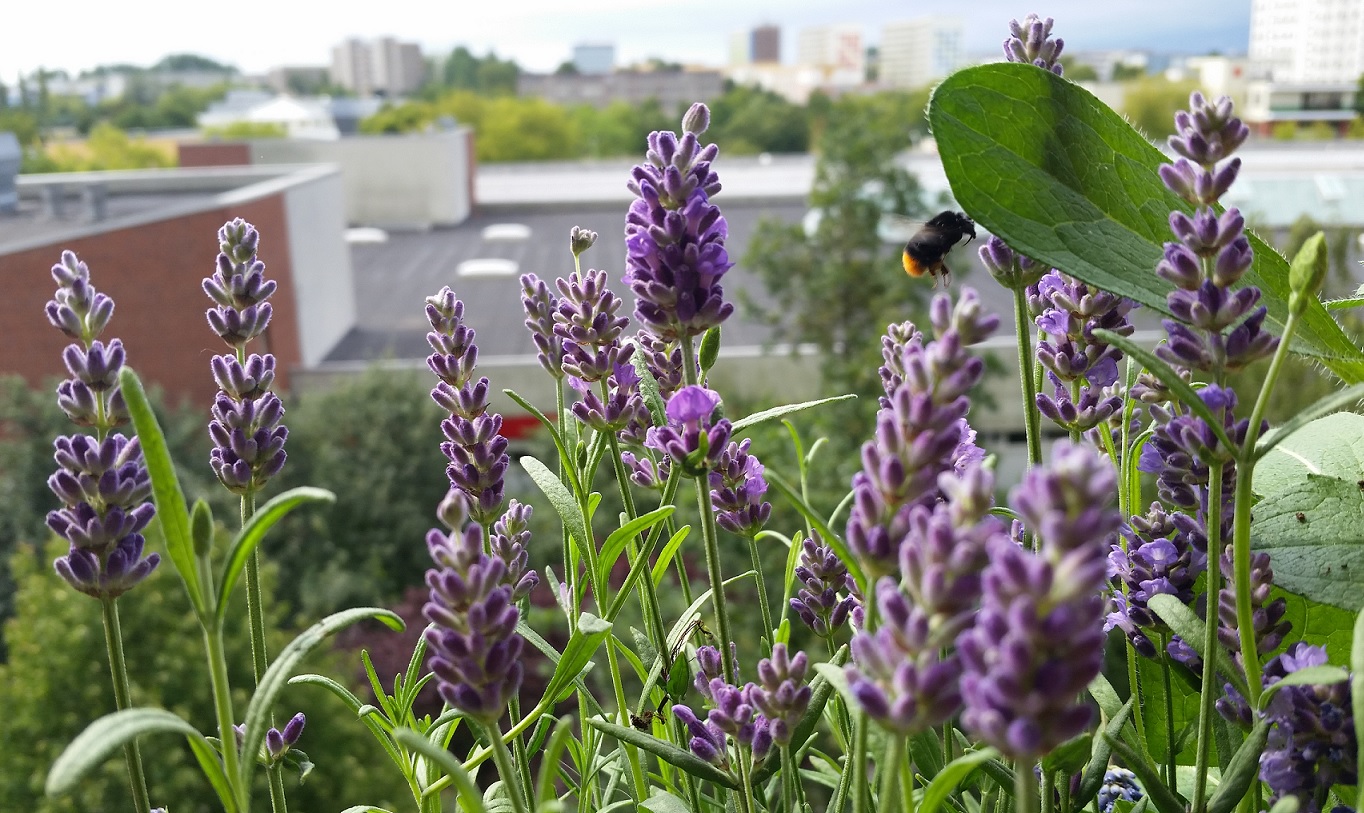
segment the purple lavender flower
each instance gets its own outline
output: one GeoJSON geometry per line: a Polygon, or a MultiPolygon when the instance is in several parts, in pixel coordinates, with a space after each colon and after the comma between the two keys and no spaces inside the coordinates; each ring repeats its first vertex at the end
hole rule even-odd
{"type": "Polygon", "coordinates": [[[529,594],[539,582],[538,573],[528,567],[528,546],[530,539],[529,521],[533,512],[532,506],[523,504],[514,499],[509,502],[506,512],[493,526],[491,536],[491,552],[503,561],[506,570],[504,582],[512,588],[512,601],[518,602],[529,594]]]}
{"type": "Polygon", "coordinates": [[[854,499],[845,534],[849,545],[871,580],[890,573],[897,563],[900,543],[907,531],[908,509],[917,504],[930,504],[938,498],[938,474],[955,469],[968,428],[964,421],[969,405],[967,394],[983,374],[983,362],[966,354],[965,346],[981,341],[998,326],[998,317],[982,314],[976,292],[966,287],[955,307],[947,294],[939,294],[929,308],[936,339],[925,344],[911,325],[892,326],[883,347],[888,357],[882,372],[883,383],[896,386],[877,416],[875,441],[863,445],[862,470],[853,477],[854,499]],[[896,350],[902,348],[899,360],[893,357],[896,350]]]}
{"type": "Polygon", "coordinates": [[[773,743],[781,747],[789,744],[795,726],[805,714],[813,692],[806,682],[808,659],[803,651],[789,657],[786,644],[776,642],[770,659],[761,659],[756,667],[760,682],[747,684],[749,698],[768,720],[768,727],[773,743]]]}
{"type": "MultiPolygon", "coordinates": [[[[642,355],[650,372],[654,377],[659,387],[660,395],[666,400],[683,387],[685,378],[682,352],[678,342],[666,340],[654,335],[646,330],[637,332],[633,340],[637,352],[642,355]]],[[[693,371],[699,373],[699,365],[693,371]]]]}
{"type": "Polygon", "coordinates": [[[500,435],[502,415],[487,412],[489,383],[486,377],[473,380],[477,355],[474,330],[463,323],[464,306],[451,289],[446,287],[426,300],[426,313],[432,329],[426,337],[434,352],[427,360],[429,368],[441,379],[430,396],[451,415],[440,424],[446,440],[440,447],[450,462],[446,471],[451,483],[468,497],[470,518],[481,525],[492,523],[500,516],[505,487],[503,478],[511,462],[507,452],[508,440],[500,435]]]}
{"type": "Polygon", "coordinates": [[[1021,24],[1015,19],[1010,22],[1011,37],[1004,41],[1004,53],[1007,61],[1032,64],[1059,75],[1063,74],[1063,67],[1059,61],[1065,42],[1060,38],[1050,39],[1050,33],[1054,23],[1052,18],[1041,19],[1035,14],[1029,14],[1021,24]]]}
{"type": "Polygon", "coordinates": [[[273,727],[267,731],[265,745],[269,760],[273,763],[279,761],[299,740],[306,724],[306,718],[302,712],[294,714],[282,731],[273,727]]]}
{"type": "Polygon", "coordinates": [[[657,464],[646,455],[637,456],[628,451],[621,453],[621,459],[629,473],[630,481],[642,488],[658,491],[662,490],[668,478],[671,464],[668,456],[663,456],[657,464]]]}
{"type": "Polygon", "coordinates": [[[831,546],[815,536],[804,540],[800,558],[795,570],[796,577],[802,585],[796,596],[790,600],[790,606],[800,620],[821,637],[829,638],[846,622],[855,600],[847,593],[850,578],[846,564],[835,554],[831,546]]]}
{"type": "Polygon", "coordinates": [[[1039,539],[1038,553],[1027,551],[1005,536],[990,540],[989,563],[983,577],[983,602],[973,627],[959,635],[956,646],[962,662],[963,725],[989,744],[1014,757],[1034,760],[1080,732],[1090,723],[1091,709],[1077,701],[1080,693],[1102,666],[1104,601],[1099,594],[1105,578],[1104,555],[1121,520],[1113,506],[1117,480],[1096,455],[1087,449],[1059,444],[1053,453],[1052,470],[1035,469],[1012,494],[1014,506],[1039,539]]]}
{"type": "Polygon", "coordinates": [[[427,534],[427,545],[436,567],[425,575],[431,598],[422,612],[433,625],[425,634],[431,650],[430,668],[436,676],[439,694],[446,703],[489,725],[494,725],[518,690],[523,677],[521,654],[525,642],[515,631],[520,615],[512,597],[513,587],[506,582],[507,568],[502,559],[484,552],[482,527],[472,522],[461,532],[446,535],[434,529],[427,534]]]}
{"type": "Polygon", "coordinates": [[[594,383],[610,375],[621,365],[628,365],[634,346],[622,344],[621,336],[629,320],[618,314],[623,301],[608,289],[606,271],[589,271],[583,274],[572,272],[567,280],[559,279],[557,285],[560,295],[554,315],[554,334],[561,340],[564,357],[562,365],[564,372],[585,382],[594,383]]]}
{"type": "MultiPolygon", "coordinates": [[[[1285,796],[1297,797],[1302,811],[1317,813],[1326,794],[1335,785],[1354,785],[1358,783],[1356,756],[1358,747],[1355,723],[1352,716],[1350,681],[1328,684],[1284,687],[1275,693],[1264,715],[1273,723],[1266,748],[1260,757],[1260,777],[1271,789],[1270,806],[1285,796]]],[[[1266,664],[1264,675],[1266,685],[1272,685],[1293,672],[1312,666],[1324,665],[1327,661],[1325,649],[1299,642],[1266,664]]]]}
{"type": "Polygon", "coordinates": [[[732,424],[726,419],[713,420],[713,414],[722,401],[716,392],[696,385],[681,388],[666,403],[667,426],[650,428],[646,437],[646,446],[665,454],[689,476],[700,476],[718,464],[729,439],[732,424]]]}
{"type": "Polygon", "coordinates": [[[768,487],[763,476],[765,469],[757,457],[749,453],[751,439],[746,439],[738,443],[731,441],[720,456],[709,476],[713,506],[718,526],[732,533],[742,536],[756,536],[770,517],[772,506],[763,499],[768,487]]]}
{"type": "Polygon", "coordinates": [[[1111,609],[1105,624],[1105,631],[1116,627],[1122,629],[1138,652],[1147,657],[1156,658],[1157,650],[1146,630],[1169,632],[1168,628],[1147,606],[1151,597],[1160,594],[1173,595],[1186,605],[1194,603],[1194,583],[1206,567],[1206,553],[1195,548],[1190,535],[1181,531],[1159,502],[1153,502],[1145,515],[1133,515],[1122,531],[1127,545],[1114,544],[1108,557],[1108,575],[1114,586],[1111,609]]]}
{"type": "Polygon", "coordinates": [[[1158,348],[1156,353],[1171,364],[1201,371],[1237,370],[1274,352],[1279,340],[1262,329],[1267,310],[1259,303],[1260,291],[1253,287],[1230,291],[1253,262],[1252,250],[1244,232],[1244,218],[1234,206],[1218,216],[1214,207],[1220,197],[1228,190],[1239,172],[1240,159],[1226,160],[1246,138],[1250,130],[1233,114],[1233,102],[1224,96],[1211,104],[1197,91],[1190,96],[1190,110],[1175,114],[1176,133],[1168,143],[1182,158],[1160,167],[1160,175],[1167,188],[1197,208],[1192,216],[1178,210],[1170,215],[1170,228],[1179,241],[1165,244],[1165,253],[1155,272],[1176,287],[1166,298],[1174,320],[1164,320],[1169,343],[1158,348]]]}
{"type": "Polygon", "coordinates": [[[246,356],[246,345],[267,328],[273,311],[267,300],[277,288],[275,281],[265,279],[265,265],[257,257],[260,236],[254,226],[239,218],[226,223],[218,232],[220,248],[214,275],[203,280],[203,289],[217,305],[206,312],[211,329],[235,351],[231,354],[213,357],[210,366],[219,390],[212,407],[209,433],[215,445],[210,454],[210,465],[220,482],[235,495],[254,494],[282,470],[288,456],[284,450],[289,430],[281,423],[284,412],[282,401],[269,389],[275,378],[276,361],[272,354],[246,356]]]}
{"type": "Polygon", "coordinates": [[[1025,289],[1036,284],[1040,278],[1047,270],[1043,265],[1014,251],[1000,238],[990,235],[978,251],[978,256],[993,278],[1004,287],[1011,290],[1025,289]]]}
{"type": "Polygon", "coordinates": [[[724,301],[720,279],[732,265],[723,244],[727,236],[727,222],[710,200],[721,188],[711,165],[719,150],[714,144],[701,148],[698,139],[709,125],[709,110],[697,103],[684,115],[681,139],[671,132],[654,132],[649,136],[646,163],[634,167],[628,187],[638,197],[630,206],[625,228],[627,263],[625,279],[637,296],[635,319],[662,340],[688,340],[723,322],[734,310],[733,304],[724,301]]]}
{"type": "MultiPolygon", "coordinates": [[[[1226,448],[1209,425],[1192,413],[1176,414],[1157,404],[1149,409],[1156,425],[1153,436],[1143,449],[1139,464],[1139,470],[1157,474],[1158,493],[1162,500],[1183,508],[1197,510],[1202,508],[1210,480],[1210,464],[1217,462],[1224,464],[1224,494],[1233,492],[1236,474],[1234,459],[1237,448],[1226,448]]],[[[1249,420],[1236,421],[1234,413],[1237,401],[1234,391],[1215,385],[1210,385],[1198,391],[1199,398],[1215,413],[1222,415],[1225,434],[1237,446],[1243,443],[1249,427],[1249,420]]],[[[1267,423],[1262,423],[1261,431],[1267,428],[1267,423]]]]}
{"type": "MultiPolygon", "coordinates": [[[[570,407],[573,415],[584,424],[600,432],[614,433],[626,431],[627,427],[647,424],[648,418],[639,387],[640,379],[633,366],[627,363],[618,363],[611,374],[605,379],[607,391],[606,401],[601,398],[597,389],[587,382],[575,377],[569,377],[569,383],[582,397],[570,407]]],[[[625,346],[627,356],[633,346],[625,346]]]]}
{"type": "Polygon", "coordinates": [[[1136,779],[1136,775],[1130,770],[1119,767],[1109,767],[1104,776],[1102,784],[1098,792],[1097,801],[1100,813],[1111,813],[1117,801],[1121,800],[1131,802],[1140,801],[1144,795],[1136,779]]]}
{"type": "Polygon", "coordinates": [[[1065,276],[1053,269],[1029,289],[1030,304],[1040,310],[1035,322],[1043,334],[1037,349],[1038,359],[1046,369],[1053,388],[1053,394],[1037,393],[1037,407],[1041,413],[1067,430],[1085,432],[1108,420],[1122,409],[1122,397],[1105,394],[1104,389],[1117,383],[1120,351],[1098,340],[1093,334],[1096,329],[1105,329],[1126,337],[1135,330],[1127,316],[1137,303],[1065,276]]]}
{"type": "Polygon", "coordinates": [[[554,316],[558,308],[558,299],[543,280],[534,274],[526,274],[521,277],[522,291],[521,301],[527,316],[525,324],[530,331],[537,350],[537,359],[543,368],[553,377],[561,380],[565,374],[562,367],[563,357],[562,339],[554,333],[554,316]]]}
{"type": "MultiPolygon", "coordinates": [[[[1277,650],[1292,626],[1286,619],[1287,603],[1283,596],[1270,601],[1274,582],[1269,553],[1253,553],[1251,557],[1250,586],[1252,621],[1257,653],[1262,656],[1277,650]]],[[[1241,664],[1240,643],[1236,611],[1236,600],[1234,578],[1228,578],[1219,596],[1218,607],[1219,624],[1217,633],[1220,643],[1231,652],[1235,661],[1241,664]]],[[[1221,564],[1224,577],[1234,573],[1230,551],[1223,551],[1221,564]]]]}
{"type": "Polygon", "coordinates": [[[690,734],[689,748],[695,755],[712,764],[721,767],[729,767],[729,756],[725,734],[717,725],[708,719],[703,723],[688,706],[678,704],[673,706],[673,713],[684,725],[690,734]]]}
{"type": "Polygon", "coordinates": [[[75,423],[94,428],[97,435],[59,436],[54,442],[54,459],[58,467],[47,483],[63,507],[47,514],[47,525],[70,543],[68,554],[53,561],[55,570],[74,589],[98,599],[115,598],[145,579],[158,565],[161,557],[154,553],[143,558],[144,538],[141,533],[154,515],[150,481],[138,441],[108,430],[129,420],[116,380],[125,360],[122,344],[117,338],[105,345],[97,339],[112,318],[114,302],[91,285],[88,266],[67,250],[51,272],[59,288],[45,309],[50,322],[78,342],[67,346],[62,356],[72,377],[58,386],[58,403],[75,423]]]}

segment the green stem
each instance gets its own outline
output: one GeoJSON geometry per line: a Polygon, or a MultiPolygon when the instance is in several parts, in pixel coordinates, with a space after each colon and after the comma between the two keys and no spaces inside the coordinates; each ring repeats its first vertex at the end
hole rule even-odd
{"type": "Polygon", "coordinates": [[[749,535],[747,539],[754,571],[764,630],[764,637],[767,642],[767,651],[770,656],[772,643],[775,638],[775,629],[769,606],[769,602],[755,535],[749,535]]]}
{"type": "MultiPolygon", "coordinates": [[[[641,608],[652,644],[659,653],[667,651],[666,633],[654,584],[650,575],[647,571],[637,582],[641,608]]],[[[608,436],[614,470],[628,520],[632,521],[639,516],[629,484],[629,478],[624,466],[617,436],[613,433],[608,436]]],[[[640,547],[636,538],[632,537],[628,542],[629,561],[633,567],[639,556],[640,547]]],[[[607,397],[605,381],[603,381],[603,397],[607,397]]]]}
{"type": "Polygon", "coordinates": [[[741,746],[737,759],[741,792],[738,796],[738,813],[758,813],[759,809],[756,800],[750,778],[751,774],[750,762],[751,758],[751,751],[747,748],[741,746]]]}
{"type": "MultiPolygon", "coordinates": [[[[269,664],[269,657],[260,576],[260,555],[258,549],[252,551],[247,561],[244,574],[250,634],[254,683],[258,685],[269,664]]],[[[286,813],[288,808],[283,781],[283,763],[272,763],[267,768],[268,784],[272,813],[286,813]]],[[[255,502],[254,491],[241,496],[240,509],[242,528],[254,514],[255,502]]],[[[272,709],[269,722],[273,728],[275,721],[272,709]]]]}
{"type": "Polygon", "coordinates": [[[234,726],[234,716],[221,625],[216,625],[212,628],[207,627],[203,630],[210,669],[210,679],[222,753],[224,770],[236,796],[239,809],[247,810],[245,797],[250,790],[240,786],[239,753],[234,726]]]}
{"type": "Polygon", "coordinates": [[[1167,784],[1171,789],[1176,788],[1177,755],[1174,718],[1172,680],[1172,674],[1168,652],[1169,636],[1162,632],[1159,637],[1160,643],[1160,650],[1158,654],[1162,668],[1166,722],[1166,741],[1167,749],[1166,762],[1167,784]]]}
{"type": "Polygon", "coordinates": [[[1261,667],[1254,631],[1251,585],[1250,517],[1253,497],[1253,478],[1255,462],[1255,447],[1259,438],[1260,427],[1271,395],[1288,354],[1292,336],[1298,324],[1298,315],[1290,311],[1278,346],[1270,364],[1251,414],[1245,439],[1237,462],[1233,512],[1233,567],[1237,622],[1241,653],[1251,708],[1257,708],[1261,691],[1261,667]]]}
{"type": "Polygon", "coordinates": [[[1219,644],[1217,638],[1218,619],[1217,612],[1222,578],[1220,573],[1221,543],[1221,517],[1224,465],[1221,461],[1210,464],[1210,478],[1207,517],[1207,590],[1201,701],[1198,726],[1194,795],[1191,810],[1195,813],[1203,813],[1207,790],[1207,772],[1212,744],[1211,732],[1215,698],[1219,693],[1210,688],[1216,685],[1215,652],[1219,644]]]}
{"type": "MultiPolygon", "coordinates": [[[[868,780],[866,768],[868,762],[869,734],[870,720],[865,710],[858,709],[854,723],[854,734],[853,754],[850,764],[853,771],[853,813],[865,813],[869,794],[868,780]]],[[[868,603],[865,608],[864,629],[873,631],[877,626],[876,607],[875,603],[868,603]]]]}
{"type": "Polygon", "coordinates": [[[916,807],[913,792],[914,781],[910,761],[902,758],[899,765],[902,800],[902,813],[914,813],[916,807]]]}
{"type": "Polygon", "coordinates": [[[1015,766],[1014,774],[1015,782],[1014,807],[1015,813],[1039,813],[1039,791],[1038,780],[1033,771],[1036,764],[1017,759],[1015,766]]]}
{"type": "Polygon", "coordinates": [[[892,735],[888,739],[882,764],[878,766],[881,782],[877,805],[877,810],[889,810],[900,780],[899,764],[905,760],[905,741],[903,737],[892,735]]]}
{"type": "Polygon", "coordinates": [[[528,813],[528,809],[522,794],[522,786],[509,751],[495,723],[487,725],[486,730],[491,742],[493,757],[503,784],[511,801],[513,813],[528,813]]]}
{"type": "Polygon", "coordinates": [[[1026,302],[1026,292],[1023,287],[1014,288],[1014,305],[1019,359],[1020,379],[1024,402],[1025,424],[1029,464],[1031,468],[1041,463],[1040,416],[1036,404],[1036,390],[1034,372],[1035,359],[1032,344],[1032,323],[1028,316],[1026,302]]]}
{"type": "MultiPolygon", "coordinates": [[[[107,597],[101,600],[104,630],[116,706],[118,710],[131,708],[130,690],[116,599],[107,597]]],[[[135,809],[140,813],[151,809],[148,789],[139,747],[135,740],[123,747],[135,809]]]]}
{"type": "Polygon", "coordinates": [[[1053,809],[1053,800],[1055,785],[1055,770],[1043,770],[1040,786],[1041,813],[1052,813],[1053,809]]]}

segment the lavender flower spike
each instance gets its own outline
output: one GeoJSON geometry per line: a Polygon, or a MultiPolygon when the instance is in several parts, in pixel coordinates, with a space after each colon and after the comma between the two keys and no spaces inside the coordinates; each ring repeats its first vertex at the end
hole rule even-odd
{"type": "Polygon", "coordinates": [[[731,441],[721,455],[716,467],[709,475],[712,499],[718,525],[731,533],[742,536],[756,536],[770,517],[772,506],[762,498],[768,487],[763,475],[765,468],[755,455],[749,454],[750,438],[738,443],[731,441]]]}
{"type": "Polygon", "coordinates": [[[55,571],[77,591],[99,599],[117,597],[147,577],[159,565],[159,554],[144,555],[143,531],[154,515],[150,482],[138,440],[108,430],[127,421],[127,411],[116,383],[125,358],[122,344],[115,338],[107,346],[98,340],[114,311],[114,300],[96,290],[90,282],[89,268],[68,250],[51,270],[59,288],[45,309],[50,322],[76,341],[62,353],[72,377],[57,387],[59,405],[75,423],[95,428],[103,437],[80,434],[58,437],[54,442],[56,470],[47,483],[63,506],[47,515],[47,525],[71,544],[67,555],[54,560],[55,571]]]}
{"type": "Polygon", "coordinates": [[[684,135],[656,131],[649,136],[646,161],[633,169],[628,187],[637,197],[630,206],[625,228],[627,254],[625,279],[638,299],[634,317],[651,332],[665,340],[686,340],[722,323],[734,310],[733,304],[724,301],[720,279],[732,265],[724,245],[727,234],[727,222],[709,199],[721,189],[711,165],[719,150],[714,144],[701,148],[698,138],[709,124],[709,110],[694,104],[683,120],[684,135]]]}
{"type": "Polygon", "coordinates": [[[432,624],[425,636],[433,654],[429,664],[437,679],[439,694],[446,703],[489,725],[495,724],[520,686],[524,674],[520,656],[525,642],[514,630],[521,616],[512,599],[512,587],[506,583],[506,566],[500,558],[484,552],[482,527],[472,522],[462,531],[446,535],[434,529],[427,536],[428,548],[437,567],[427,572],[426,579],[431,598],[422,611],[432,624]]]}
{"type": "Polygon", "coordinates": [[[1040,19],[1036,14],[1029,14],[1021,24],[1016,19],[1010,22],[1011,38],[1004,40],[1004,53],[1007,61],[1032,64],[1059,75],[1063,74],[1063,66],[1058,62],[1065,43],[1061,38],[1050,39],[1053,18],[1040,19]]]}
{"type": "MultiPolygon", "coordinates": [[[[1273,790],[1268,805],[1286,796],[1296,796],[1304,813],[1319,813],[1321,800],[1334,785],[1357,785],[1357,741],[1356,724],[1351,711],[1351,682],[1347,680],[1329,684],[1284,687],[1274,694],[1264,716],[1274,724],[1266,748],[1260,757],[1260,778],[1273,790]]],[[[1266,664],[1264,675],[1265,684],[1270,685],[1301,669],[1327,664],[1325,649],[1299,642],[1266,664]]]]}
{"type": "Polygon", "coordinates": [[[731,422],[723,418],[713,420],[714,413],[720,404],[719,394],[696,384],[683,388],[673,395],[666,404],[667,426],[649,428],[644,445],[670,456],[673,464],[683,466],[682,471],[690,476],[700,476],[718,464],[725,450],[731,431],[731,422]]]}

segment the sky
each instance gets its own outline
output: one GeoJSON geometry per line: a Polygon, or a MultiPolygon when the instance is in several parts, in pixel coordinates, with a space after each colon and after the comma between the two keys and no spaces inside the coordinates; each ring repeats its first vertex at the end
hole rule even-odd
{"type": "Polygon", "coordinates": [[[369,38],[387,35],[419,43],[427,54],[442,54],[461,44],[480,54],[491,50],[531,71],[549,71],[569,57],[574,43],[614,42],[619,65],[657,56],[673,61],[721,66],[726,62],[730,35],[764,23],[781,25],[784,60],[793,62],[796,37],[801,28],[834,23],[859,23],[867,44],[878,42],[882,24],[945,12],[964,17],[968,53],[995,51],[1006,35],[1008,20],[1035,11],[1058,20],[1053,33],[1065,39],[1069,50],[1144,48],[1166,53],[1245,52],[1248,40],[1250,0],[1050,0],[1045,4],[998,0],[957,0],[947,3],[918,0],[504,0],[364,0],[333,0],[325,4],[298,0],[233,0],[224,4],[178,0],[62,0],[50,6],[41,2],[0,2],[0,63],[0,80],[9,82],[40,67],[76,72],[109,62],[150,65],[168,53],[196,53],[236,66],[247,73],[262,73],[277,65],[329,65],[331,47],[349,37],[369,38]]]}

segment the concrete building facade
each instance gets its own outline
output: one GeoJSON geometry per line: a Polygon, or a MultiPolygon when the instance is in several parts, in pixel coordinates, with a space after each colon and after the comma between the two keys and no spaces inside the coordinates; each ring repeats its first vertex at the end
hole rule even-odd
{"type": "Polygon", "coordinates": [[[834,87],[849,87],[861,84],[865,79],[866,64],[865,49],[861,26],[853,24],[838,24],[805,29],[800,32],[797,42],[797,65],[806,68],[812,68],[819,72],[822,85],[834,87]]]}
{"type": "Polygon", "coordinates": [[[1249,57],[1255,78],[1295,84],[1321,83],[1332,84],[1356,82],[1364,71],[1364,4],[1356,0],[1251,0],[1249,57]]]}
{"type": "Polygon", "coordinates": [[[350,39],[334,47],[332,54],[331,79],[334,83],[363,97],[378,95],[390,98],[404,96],[418,89],[425,80],[425,62],[417,43],[401,42],[390,36],[371,41],[350,39]]]}
{"type": "Polygon", "coordinates": [[[779,26],[773,25],[762,25],[751,30],[750,35],[749,62],[757,63],[781,63],[781,30],[779,26]]]}
{"type": "Polygon", "coordinates": [[[950,16],[935,16],[888,24],[883,29],[879,53],[879,82],[890,87],[905,88],[917,88],[932,84],[965,64],[964,23],[961,18],[950,16]]]}
{"type": "Polygon", "coordinates": [[[598,107],[604,107],[615,101],[638,103],[652,99],[658,101],[665,110],[674,110],[697,101],[706,102],[723,94],[724,77],[721,72],[709,70],[693,71],[619,71],[611,73],[590,75],[521,73],[517,81],[518,95],[539,97],[558,104],[588,104],[598,107]]]}

